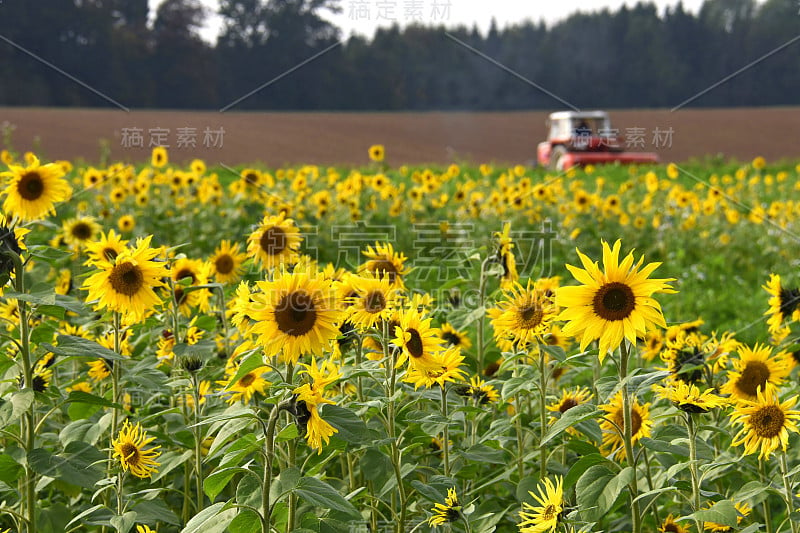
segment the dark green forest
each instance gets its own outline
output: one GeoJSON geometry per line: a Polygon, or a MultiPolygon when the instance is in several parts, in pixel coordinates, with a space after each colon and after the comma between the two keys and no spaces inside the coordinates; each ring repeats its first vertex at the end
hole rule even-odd
{"type": "Polygon", "coordinates": [[[526,22],[481,33],[475,28],[413,27],[380,29],[371,40],[355,37],[342,41],[341,31],[325,19],[331,10],[344,9],[340,0],[221,0],[220,13],[224,26],[216,44],[202,41],[198,33],[208,15],[197,0],[168,0],[149,14],[147,0],[6,0],[0,3],[0,105],[108,107],[114,105],[41,61],[46,62],[129,108],[220,109],[328,48],[328,52],[232,107],[236,110],[482,110],[553,109],[564,105],[460,44],[457,39],[578,107],[672,107],[731,75],[735,76],[687,104],[698,107],[800,105],[800,7],[797,0],[707,0],[696,15],[679,5],[661,12],[653,4],[641,3],[632,8],[576,14],[554,25],[526,22]],[[769,54],[754,66],[742,69],[769,54]]]}

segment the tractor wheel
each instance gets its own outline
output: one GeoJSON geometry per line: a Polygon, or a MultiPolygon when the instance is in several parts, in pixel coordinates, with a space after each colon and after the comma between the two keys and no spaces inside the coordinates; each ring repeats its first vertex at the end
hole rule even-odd
{"type": "Polygon", "coordinates": [[[550,169],[554,171],[561,172],[564,170],[564,163],[563,159],[567,152],[566,148],[562,145],[558,145],[552,149],[550,156],[550,169]]]}

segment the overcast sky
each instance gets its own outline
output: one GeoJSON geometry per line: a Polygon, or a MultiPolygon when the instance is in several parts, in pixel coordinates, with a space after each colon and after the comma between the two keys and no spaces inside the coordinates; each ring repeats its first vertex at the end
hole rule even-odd
{"type": "MultiPolygon", "coordinates": [[[[500,27],[530,19],[534,21],[544,20],[548,25],[558,21],[577,11],[593,11],[605,8],[615,10],[624,4],[632,7],[638,0],[420,0],[341,0],[342,13],[329,16],[330,20],[343,30],[345,38],[354,32],[372,37],[377,27],[388,26],[395,22],[404,25],[414,20],[428,24],[443,24],[447,26],[466,25],[470,27],[475,23],[485,33],[494,17],[500,27]]],[[[217,15],[218,0],[201,0],[209,9],[209,22],[203,33],[204,39],[214,42],[220,28],[220,21],[217,15]]],[[[696,13],[704,0],[683,0],[684,9],[696,13]]],[[[653,0],[661,13],[666,7],[677,5],[678,0],[653,0]]],[[[159,5],[161,0],[149,0],[151,7],[159,5]]]]}

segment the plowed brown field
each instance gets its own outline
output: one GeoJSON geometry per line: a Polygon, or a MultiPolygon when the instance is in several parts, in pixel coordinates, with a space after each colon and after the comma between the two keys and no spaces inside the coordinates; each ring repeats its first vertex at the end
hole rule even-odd
{"type": "MultiPolygon", "coordinates": [[[[126,112],[117,110],[0,108],[0,124],[7,121],[15,126],[12,140],[15,150],[35,150],[49,159],[82,159],[92,163],[98,161],[102,139],[110,146],[113,160],[140,161],[147,159],[153,130],[161,128],[174,163],[200,158],[211,164],[223,163],[229,165],[260,162],[270,166],[303,163],[327,165],[366,163],[368,145],[385,144],[389,165],[464,162],[529,163],[535,159],[536,144],[546,136],[544,112],[468,113],[278,113],[139,111],[126,112]],[[143,148],[125,147],[132,128],[141,128],[143,148]],[[205,139],[205,129],[225,131],[220,137],[205,139]],[[189,144],[194,132],[195,147],[189,144]],[[212,146],[213,139],[223,146],[212,146]]],[[[622,134],[631,134],[636,127],[643,136],[644,145],[637,150],[657,152],[663,161],[682,162],[694,157],[720,154],[747,161],[760,154],[770,160],[800,157],[800,107],[783,108],[682,110],[672,113],[667,110],[628,110],[611,112],[612,121],[622,134]],[[672,128],[671,146],[664,146],[669,140],[665,134],[655,143],[654,130],[667,131],[672,128]]]]}

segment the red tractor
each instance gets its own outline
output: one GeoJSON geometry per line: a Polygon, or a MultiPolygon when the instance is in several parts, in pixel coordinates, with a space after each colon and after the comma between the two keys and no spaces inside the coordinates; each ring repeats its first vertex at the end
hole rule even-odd
{"type": "MultiPolygon", "coordinates": [[[[563,171],[575,166],[590,164],[594,165],[618,162],[623,164],[638,163],[658,163],[658,156],[653,153],[623,151],[624,140],[617,129],[612,129],[608,114],[602,111],[575,112],[567,111],[551,113],[546,123],[549,129],[548,140],[537,145],[537,158],[539,166],[546,166],[557,171],[563,171]]],[[[635,144],[643,147],[644,141],[639,139],[635,144]]]]}

